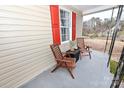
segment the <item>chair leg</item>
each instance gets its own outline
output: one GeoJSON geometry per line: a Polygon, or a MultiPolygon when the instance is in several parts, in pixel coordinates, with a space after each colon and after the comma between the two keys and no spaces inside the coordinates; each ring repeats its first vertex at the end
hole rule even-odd
{"type": "Polygon", "coordinates": [[[72,75],[72,71],[68,68],[66,69],[68,70],[70,74],[73,79],[75,78],[73,74],[72,75]]]}
{"type": "Polygon", "coordinates": [[[82,58],[82,56],[80,52],[80,61],[82,58]]]}
{"type": "Polygon", "coordinates": [[[67,64],[68,63],[65,63],[66,67],[70,74],[73,79],[74,79],[74,77],[71,70],[69,68],[67,64]]]}
{"type": "Polygon", "coordinates": [[[91,60],[91,53],[89,51],[89,57],[91,60]]]}
{"type": "Polygon", "coordinates": [[[58,64],[51,72],[52,73],[60,67],[58,64]]]}

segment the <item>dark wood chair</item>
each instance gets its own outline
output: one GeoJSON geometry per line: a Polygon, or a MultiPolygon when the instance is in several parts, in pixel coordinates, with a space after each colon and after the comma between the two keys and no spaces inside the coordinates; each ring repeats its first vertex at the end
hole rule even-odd
{"type": "Polygon", "coordinates": [[[91,47],[87,45],[85,45],[84,38],[80,37],[82,38],[77,38],[77,47],[79,48],[80,52],[80,57],[81,59],[84,53],[88,53],[90,60],[91,58],[91,53],[90,49],[91,47]]]}
{"type": "MultiPolygon", "coordinates": [[[[72,78],[74,79],[74,75],[72,73],[73,68],[77,67],[76,66],[75,62],[75,58],[71,58],[63,56],[63,55],[59,47],[59,45],[55,45],[54,44],[50,45],[52,51],[54,55],[55,59],[57,63],[56,66],[51,72],[53,72],[59,68],[60,67],[66,68],[69,72],[72,78]]],[[[65,55],[65,54],[64,53],[64,55],[65,55]]]]}

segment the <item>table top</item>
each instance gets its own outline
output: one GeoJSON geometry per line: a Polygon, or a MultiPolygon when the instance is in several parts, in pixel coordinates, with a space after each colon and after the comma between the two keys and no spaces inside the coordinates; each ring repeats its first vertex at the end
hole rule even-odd
{"type": "Polygon", "coordinates": [[[75,54],[80,52],[80,50],[78,49],[74,49],[74,51],[69,50],[65,52],[68,54],[75,54]]]}

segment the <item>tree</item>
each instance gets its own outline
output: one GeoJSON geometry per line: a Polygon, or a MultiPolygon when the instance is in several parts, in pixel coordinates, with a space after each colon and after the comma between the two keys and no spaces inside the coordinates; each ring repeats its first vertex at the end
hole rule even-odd
{"type": "Polygon", "coordinates": [[[83,25],[83,29],[84,33],[89,34],[95,34],[95,36],[98,36],[98,33],[102,33],[102,37],[103,35],[103,33],[110,30],[112,27],[113,29],[113,27],[115,24],[115,18],[112,18],[112,22],[110,18],[106,18],[103,20],[98,17],[94,18],[96,17],[93,17],[89,20],[84,22],[83,25]]]}

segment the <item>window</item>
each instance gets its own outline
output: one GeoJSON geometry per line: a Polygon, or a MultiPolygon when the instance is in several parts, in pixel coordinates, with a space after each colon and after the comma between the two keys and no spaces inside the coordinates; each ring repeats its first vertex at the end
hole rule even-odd
{"type": "Polygon", "coordinates": [[[61,33],[60,31],[61,35],[61,42],[69,41],[71,38],[71,16],[70,12],[66,11],[67,10],[60,9],[60,25],[61,33]]]}

